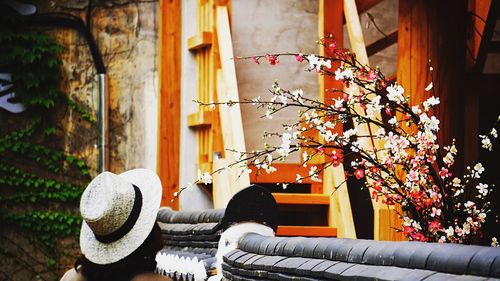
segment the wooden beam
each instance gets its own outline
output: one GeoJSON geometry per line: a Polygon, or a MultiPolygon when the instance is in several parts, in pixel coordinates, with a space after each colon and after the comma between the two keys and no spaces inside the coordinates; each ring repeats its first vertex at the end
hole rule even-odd
{"type": "Polygon", "coordinates": [[[198,35],[193,36],[188,39],[188,48],[191,52],[192,51],[204,48],[204,47],[211,46],[212,42],[212,32],[209,32],[205,31],[203,32],[196,34],[198,35]]]}
{"type": "MultiPolygon", "coordinates": [[[[294,182],[296,179],[296,175],[299,174],[303,176],[307,175],[311,167],[303,167],[302,165],[295,163],[273,163],[273,167],[277,168],[277,172],[272,173],[268,174],[264,172],[260,174],[256,174],[257,172],[257,168],[253,166],[251,167],[252,171],[250,174],[250,181],[253,183],[277,183],[294,182]]],[[[308,184],[317,183],[309,178],[305,178],[302,182],[308,184]]]]}
{"type": "Polygon", "coordinates": [[[486,20],[486,23],[484,27],[484,31],[482,33],[477,55],[473,71],[476,73],[481,73],[483,72],[490,46],[491,40],[497,19],[498,1],[491,1],[491,2],[486,20]]]}
{"type": "Polygon", "coordinates": [[[387,36],[380,39],[367,46],[366,49],[368,56],[371,56],[379,52],[396,43],[397,43],[398,36],[398,32],[399,31],[395,30],[391,32],[390,32],[387,36]]]}
{"type": "Polygon", "coordinates": [[[275,199],[278,204],[282,204],[305,205],[329,205],[329,196],[321,194],[311,194],[289,193],[272,193],[275,199]]]}
{"type": "MultiPolygon", "coordinates": [[[[344,180],[344,166],[340,165],[336,167],[329,166],[324,172],[323,177],[323,194],[327,195],[330,199],[328,215],[328,222],[329,226],[339,229],[338,236],[346,238],[356,238],[356,233],[347,186],[344,180]]],[[[320,0],[318,29],[320,38],[332,34],[335,41],[338,47],[342,49],[343,39],[343,1],[320,0]]],[[[320,99],[327,104],[331,104],[333,98],[337,98],[341,97],[341,93],[330,91],[334,88],[338,89],[342,87],[342,83],[329,76],[319,76],[320,92],[320,99]]],[[[325,55],[325,48],[320,48],[320,55],[325,55]]],[[[334,69],[339,67],[338,62],[331,65],[334,69]]],[[[339,125],[337,133],[342,134],[342,127],[339,125]]]]}
{"type": "Polygon", "coordinates": [[[214,111],[199,111],[188,115],[188,119],[187,123],[188,127],[192,128],[196,127],[205,126],[209,126],[213,124],[213,119],[216,117],[214,111]]]}
{"type": "MultiPolygon", "coordinates": [[[[227,7],[219,5],[216,9],[216,18],[217,40],[220,58],[221,70],[217,71],[217,99],[219,102],[232,101],[239,101],[238,87],[234,62],[234,57],[232,44],[232,40],[227,7]]],[[[239,104],[236,104],[230,107],[221,107],[219,108],[223,140],[225,149],[231,149],[242,152],[246,151],[241,112],[239,104]]],[[[241,168],[233,169],[234,176],[234,182],[231,186],[231,193],[234,194],[238,191],[250,185],[250,179],[248,173],[242,173],[241,168]]],[[[230,160],[236,160],[232,153],[226,153],[226,158],[232,162],[236,162],[230,160]]]]}
{"type": "Polygon", "coordinates": [[[279,225],[277,229],[276,236],[293,236],[316,237],[337,237],[337,229],[333,227],[309,226],[287,226],[279,225]]]}
{"type": "MultiPolygon", "coordinates": [[[[435,115],[440,121],[438,136],[440,146],[450,145],[453,139],[456,139],[456,147],[463,147],[464,135],[463,127],[464,121],[464,104],[466,41],[465,33],[466,23],[465,15],[468,3],[464,0],[450,1],[438,1],[426,0],[424,1],[400,1],[398,25],[399,25],[397,79],[399,84],[403,86],[406,93],[410,95],[410,101],[412,105],[420,104],[431,96],[439,97],[440,103],[431,114],[435,115]],[[430,92],[424,90],[430,82],[433,82],[433,88],[430,92]],[[442,11],[446,11],[447,17],[442,17],[442,11]],[[429,60],[432,64],[433,72],[430,71],[429,60]]],[[[453,167],[462,168],[463,154],[458,154],[453,167]]],[[[453,174],[461,174],[460,170],[455,170],[453,174]]]]}
{"type": "Polygon", "coordinates": [[[162,205],[178,209],[179,205],[178,200],[174,200],[173,193],[179,190],[179,171],[180,149],[180,118],[181,74],[181,36],[182,32],[181,23],[181,0],[171,0],[169,1],[160,1],[159,50],[159,119],[158,162],[158,174],[162,182],[163,188],[162,205]]]}
{"type": "MultiPolygon", "coordinates": [[[[463,0],[434,1],[430,0],[416,1],[405,0],[399,2],[397,79],[399,84],[403,86],[406,94],[410,96],[410,105],[420,104],[432,96],[440,97],[440,104],[428,114],[433,114],[440,120],[438,138],[440,147],[448,145],[456,138],[456,147],[464,147],[464,140],[465,108],[464,104],[466,41],[465,37],[467,1],[463,0]],[[425,91],[426,86],[433,81],[433,90],[425,91]],[[433,70],[431,72],[429,62],[431,62],[433,70]],[[444,10],[447,16],[442,16],[444,10]]],[[[455,159],[453,174],[462,174],[464,153],[459,153],[455,159]]]]}

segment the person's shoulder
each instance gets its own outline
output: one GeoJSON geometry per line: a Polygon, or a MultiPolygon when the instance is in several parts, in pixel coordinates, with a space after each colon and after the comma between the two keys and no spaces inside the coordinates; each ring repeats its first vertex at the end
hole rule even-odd
{"type": "Polygon", "coordinates": [[[138,275],[135,277],[130,281],[172,281],[172,279],[166,276],[157,274],[149,273],[145,273],[143,274],[138,275]]]}

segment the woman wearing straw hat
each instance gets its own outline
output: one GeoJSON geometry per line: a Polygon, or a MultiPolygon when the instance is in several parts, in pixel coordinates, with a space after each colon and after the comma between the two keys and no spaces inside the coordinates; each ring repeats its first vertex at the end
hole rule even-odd
{"type": "Polygon", "coordinates": [[[155,274],[156,264],[155,258],[158,251],[162,248],[161,231],[155,219],[160,206],[162,189],[160,180],[154,172],[146,169],[134,169],[118,175],[108,172],[102,173],[92,180],[82,195],[80,206],[80,210],[83,220],[80,237],[80,247],[83,255],[75,262],[75,268],[70,270],[62,277],[61,281],[91,281],[110,280],[155,281],[172,280],[167,277],[155,274]]]}

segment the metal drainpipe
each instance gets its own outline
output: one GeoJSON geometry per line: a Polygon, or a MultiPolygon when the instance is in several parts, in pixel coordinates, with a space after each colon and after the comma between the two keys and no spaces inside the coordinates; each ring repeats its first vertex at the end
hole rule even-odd
{"type": "Polygon", "coordinates": [[[98,76],[99,100],[99,127],[100,131],[99,142],[99,171],[103,172],[109,169],[109,152],[108,148],[109,140],[108,124],[109,106],[109,102],[107,90],[107,75],[101,72],[98,76]]]}

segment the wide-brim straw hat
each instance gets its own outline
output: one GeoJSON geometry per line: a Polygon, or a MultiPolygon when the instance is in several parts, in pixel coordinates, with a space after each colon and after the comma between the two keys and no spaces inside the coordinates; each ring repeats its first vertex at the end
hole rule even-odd
{"type": "Polygon", "coordinates": [[[92,262],[98,264],[108,264],[116,262],[126,257],[136,250],[145,240],[153,229],[160,205],[162,192],[161,182],[155,172],[147,169],[134,169],[118,175],[108,172],[103,172],[91,181],[82,195],[80,206],[80,211],[83,219],[80,237],[80,248],[85,257],[92,262]]]}

